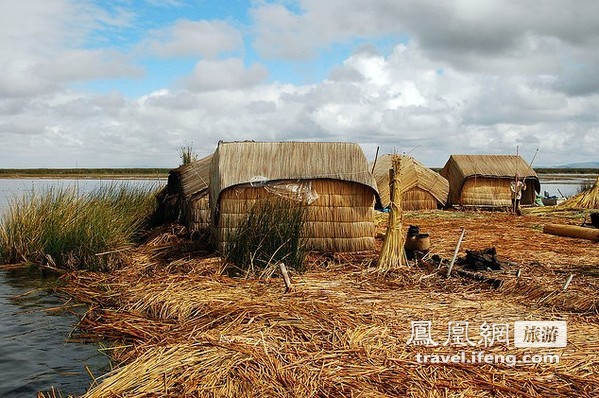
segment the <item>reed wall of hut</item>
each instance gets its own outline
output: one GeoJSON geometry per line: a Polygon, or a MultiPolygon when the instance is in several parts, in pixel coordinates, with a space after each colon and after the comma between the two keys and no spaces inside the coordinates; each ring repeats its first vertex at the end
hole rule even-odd
{"type": "MultiPolygon", "coordinates": [[[[449,191],[449,184],[447,180],[439,174],[428,168],[410,156],[401,155],[400,158],[400,182],[402,195],[401,202],[403,210],[427,210],[441,208],[445,206],[449,191]]],[[[377,183],[381,201],[384,207],[388,206],[390,202],[389,170],[392,166],[393,155],[384,155],[376,160],[376,163],[370,165],[377,183]]]]}
{"type": "Polygon", "coordinates": [[[210,166],[212,158],[212,154],[201,159],[197,160],[173,170],[169,174],[169,178],[166,190],[171,208],[169,214],[176,214],[176,220],[182,224],[187,226],[191,232],[202,232],[209,231],[210,225],[209,190],[210,170],[210,166]]]}
{"type": "Polygon", "coordinates": [[[536,193],[540,192],[540,183],[538,177],[534,171],[520,156],[512,155],[452,155],[440,173],[444,177],[449,181],[449,190],[448,205],[452,205],[499,208],[504,207],[511,208],[511,196],[510,183],[514,182],[515,174],[518,173],[520,177],[527,185],[527,189],[522,192],[521,205],[530,205],[534,203],[536,193]]]}
{"type": "Polygon", "coordinates": [[[210,198],[211,202],[213,237],[218,248],[224,250],[229,239],[257,203],[282,196],[293,199],[277,190],[281,185],[301,186],[303,191],[308,187],[309,200],[295,198],[306,205],[306,221],[302,235],[306,249],[318,251],[351,252],[375,249],[374,203],[378,196],[374,179],[368,170],[368,164],[362,150],[357,144],[345,143],[317,143],[295,142],[270,143],[258,142],[220,143],[212,162],[210,198]],[[239,167],[240,160],[244,166],[239,167]]]}

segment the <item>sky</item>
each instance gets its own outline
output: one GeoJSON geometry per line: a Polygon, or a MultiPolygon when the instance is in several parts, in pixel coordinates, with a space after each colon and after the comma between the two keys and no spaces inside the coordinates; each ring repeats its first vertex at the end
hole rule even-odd
{"type": "Polygon", "coordinates": [[[369,161],[377,153],[407,153],[429,167],[442,167],[452,154],[519,154],[537,167],[599,161],[599,23],[599,2],[592,0],[319,0],[19,0],[0,0],[0,168],[67,167],[178,167],[181,148],[191,146],[199,158],[212,152],[219,141],[343,141],[360,143],[369,161]]]}

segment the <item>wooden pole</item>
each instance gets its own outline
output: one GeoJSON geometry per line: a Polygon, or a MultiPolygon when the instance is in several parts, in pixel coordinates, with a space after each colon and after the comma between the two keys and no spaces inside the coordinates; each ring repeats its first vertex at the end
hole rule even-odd
{"type": "Polygon", "coordinates": [[[375,153],[375,158],[374,160],[372,169],[371,174],[374,174],[374,172],[378,157],[380,147],[378,146],[377,145],[376,155],[375,153]]]}
{"type": "Polygon", "coordinates": [[[284,281],[286,288],[285,293],[288,293],[291,289],[291,281],[286,268],[285,264],[281,262],[279,265],[280,270],[284,279],[284,281]]]}
{"type": "Polygon", "coordinates": [[[460,237],[457,244],[451,261],[448,267],[447,273],[446,274],[446,278],[449,278],[454,264],[458,254],[465,232],[465,228],[463,226],[462,229],[460,237]]]}

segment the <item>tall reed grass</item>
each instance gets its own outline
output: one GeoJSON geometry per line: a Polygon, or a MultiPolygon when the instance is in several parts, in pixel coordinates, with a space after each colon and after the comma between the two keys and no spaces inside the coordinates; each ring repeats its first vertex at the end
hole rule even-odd
{"type": "Polygon", "coordinates": [[[283,199],[273,199],[267,201],[259,202],[253,206],[245,219],[233,234],[227,239],[228,243],[225,248],[225,257],[228,262],[234,264],[241,270],[248,274],[260,272],[281,262],[299,271],[303,271],[306,254],[302,244],[301,234],[305,220],[306,210],[305,205],[299,204],[283,199]]]}
{"type": "Polygon", "coordinates": [[[155,189],[148,187],[132,187],[125,184],[118,185],[112,184],[81,195],[76,189],[50,189],[44,192],[36,192],[25,195],[13,201],[0,220],[0,260],[5,263],[25,262],[35,264],[46,264],[63,269],[77,269],[108,270],[119,266],[124,260],[123,251],[130,247],[138,235],[149,222],[156,206],[155,189]]]}

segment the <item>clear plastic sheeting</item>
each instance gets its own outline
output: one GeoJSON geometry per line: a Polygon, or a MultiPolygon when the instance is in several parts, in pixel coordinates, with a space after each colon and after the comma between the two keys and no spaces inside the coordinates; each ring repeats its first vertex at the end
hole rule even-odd
{"type": "Polygon", "coordinates": [[[261,184],[268,192],[284,198],[307,204],[311,204],[317,200],[319,196],[315,189],[313,189],[311,181],[286,181],[272,182],[272,181],[261,184]]]}
{"type": "Polygon", "coordinates": [[[259,187],[263,186],[268,183],[268,178],[264,176],[255,176],[251,178],[249,182],[250,186],[255,187],[259,187]]]}

